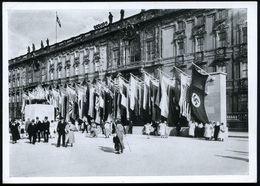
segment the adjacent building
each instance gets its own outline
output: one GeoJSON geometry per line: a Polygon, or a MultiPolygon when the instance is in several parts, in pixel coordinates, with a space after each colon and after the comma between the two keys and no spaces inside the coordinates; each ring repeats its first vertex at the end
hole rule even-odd
{"type": "Polygon", "coordinates": [[[103,23],[88,32],[71,38],[52,45],[47,42],[46,47],[42,44],[40,49],[34,49],[26,54],[9,60],[9,108],[10,118],[21,118],[22,94],[25,91],[29,91],[39,84],[46,87],[53,86],[53,87],[62,86],[66,84],[81,83],[88,81],[92,82],[98,79],[102,80],[108,76],[115,77],[119,72],[127,79],[131,73],[141,78],[143,69],[157,78],[159,68],[169,75],[173,75],[173,65],[191,75],[191,68],[192,62],[196,64],[208,72],[214,72],[221,71],[227,74],[226,80],[227,88],[227,120],[230,127],[236,129],[242,128],[247,130],[248,96],[248,87],[247,83],[248,79],[247,44],[247,14],[246,9],[153,9],[151,10],[143,10],[138,14],[124,19],[122,15],[120,20],[115,22],[103,23]]]}

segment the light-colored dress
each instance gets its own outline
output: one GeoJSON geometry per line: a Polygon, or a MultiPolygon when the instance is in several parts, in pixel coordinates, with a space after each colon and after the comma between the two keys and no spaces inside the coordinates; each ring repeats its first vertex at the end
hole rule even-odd
{"type": "Polygon", "coordinates": [[[149,135],[151,131],[151,124],[147,123],[149,124],[144,125],[145,129],[145,134],[149,135]]]}
{"type": "Polygon", "coordinates": [[[225,127],[226,126],[222,125],[221,124],[220,129],[218,136],[218,139],[223,140],[224,140],[225,136],[225,127]]]}
{"type": "Polygon", "coordinates": [[[191,122],[189,125],[189,136],[193,136],[194,138],[195,132],[195,123],[191,122]]]}
{"type": "Polygon", "coordinates": [[[55,137],[55,132],[54,134],[55,128],[55,124],[56,123],[52,122],[50,124],[50,135],[52,138],[55,137]]]}
{"type": "Polygon", "coordinates": [[[67,124],[65,128],[66,136],[66,143],[71,144],[75,143],[75,138],[74,134],[75,126],[71,124],[67,124]]]}
{"type": "Polygon", "coordinates": [[[204,137],[207,138],[211,138],[212,135],[212,131],[210,126],[207,122],[205,125],[204,137]]]}
{"type": "Polygon", "coordinates": [[[166,136],[166,124],[164,123],[160,123],[159,126],[159,132],[160,136],[166,136]]]}
{"type": "Polygon", "coordinates": [[[111,135],[111,124],[107,123],[105,123],[104,127],[105,131],[103,132],[105,132],[105,136],[108,137],[111,135]]]}

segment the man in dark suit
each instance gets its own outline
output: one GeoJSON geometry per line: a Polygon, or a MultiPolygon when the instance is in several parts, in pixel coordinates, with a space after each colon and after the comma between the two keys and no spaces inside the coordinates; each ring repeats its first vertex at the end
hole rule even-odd
{"type": "Polygon", "coordinates": [[[62,137],[62,146],[65,147],[65,134],[66,136],[65,130],[66,124],[64,120],[65,119],[61,117],[59,123],[58,121],[57,130],[58,136],[57,147],[60,147],[60,141],[62,137]]]}
{"type": "Polygon", "coordinates": [[[50,125],[50,121],[49,123],[48,118],[49,117],[45,116],[44,120],[42,124],[43,124],[44,134],[44,142],[47,142],[48,143],[49,138],[49,134],[50,130],[49,132],[50,125]]]}
{"type": "Polygon", "coordinates": [[[36,117],[36,130],[38,138],[38,142],[42,141],[41,140],[41,134],[43,130],[42,129],[42,124],[40,120],[39,121],[39,117],[36,117]]]}
{"type": "Polygon", "coordinates": [[[36,128],[35,121],[33,118],[32,123],[31,121],[28,125],[28,132],[30,143],[35,144],[36,140],[36,134],[37,136],[36,131],[37,133],[36,128]]]}

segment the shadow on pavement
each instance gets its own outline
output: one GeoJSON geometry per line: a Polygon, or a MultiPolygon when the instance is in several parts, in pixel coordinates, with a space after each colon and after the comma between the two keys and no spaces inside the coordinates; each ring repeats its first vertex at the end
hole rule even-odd
{"type": "Polygon", "coordinates": [[[250,161],[246,158],[237,157],[231,156],[215,155],[216,156],[220,157],[233,159],[237,160],[241,160],[247,162],[248,162],[250,161]]]}
{"type": "Polygon", "coordinates": [[[237,153],[248,154],[248,152],[242,151],[229,150],[227,151],[236,152],[237,153]]]}
{"type": "Polygon", "coordinates": [[[114,153],[114,148],[109,147],[99,146],[99,149],[105,152],[112,153],[114,153]]]}

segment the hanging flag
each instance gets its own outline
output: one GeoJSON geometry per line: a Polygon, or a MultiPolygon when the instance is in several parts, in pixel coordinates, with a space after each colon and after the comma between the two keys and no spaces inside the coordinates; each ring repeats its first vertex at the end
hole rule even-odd
{"type": "Polygon", "coordinates": [[[22,97],[22,106],[21,113],[25,114],[24,113],[27,99],[28,100],[29,99],[25,92],[23,92],[22,97]]]}
{"type": "Polygon", "coordinates": [[[93,116],[94,110],[94,93],[95,89],[92,85],[92,87],[90,87],[89,94],[89,102],[88,115],[92,118],[94,118],[94,114],[93,116]]]}
{"type": "Polygon", "coordinates": [[[59,89],[60,93],[59,102],[59,109],[61,113],[61,115],[64,119],[66,116],[66,105],[67,107],[66,103],[67,105],[66,90],[64,88],[60,87],[59,89]]]}
{"type": "Polygon", "coordinates": [[[137,88],[138,84],[137,86],[138,83],[136,79],[131,75],[130,80],[130,92],[131,90],[130,99],[130,109],[134,111],[135,106],[137,97],[138,86],[137,88]]]}
{"type": "Polygon", "coordinates": [[[119,76],[118,82],[119,80],[119,85],[121,97],[121,105],[125,107],[126,109],[127,107],[127,96],[128,84],[119,76]]]}
{"type": "Polygon", "coordinates": [[[56,22],[58,23],[59,27],[61,27],[61,23],[59,18],[56,12],[56,22]]]}
{"type": "Polygon", "coordinates": [[[144,89],[143,104],[143,109],[146,110],[149,108],[150,96],[149,92],[150,82],[151,78],[145,73],[144,74],[144,89]]]}
{"type": "Polygon", "coordinates": [[[158,105],[156,105],[157,94],[160,92],[158,92],[159,86],[159,81],[151,80],[150,86],[151,88],[151,107],[152,119],[153,121],[157,121],[159,120],[158,113],[159,112],[158,105]]]}
{"type": "Polygon", "coordinates": [[[169,99],[168,90],[169,86],[173,86],[175,82],[173,82],[173,81],[162,74],[160,76],[161,92],[161,98],[160,102],[161,116],[162,116],[166,118],[168,117],[169,109],[169,99]]]}
{"type": "Polygon", "coordinates": [[[78,101],[79,118],[82,119],[83,117],[83,101],[85,94],[84,87],[82,87],[78,85],[76,87],[77,91],[78,101]]]}
{"type": "Polygon", "coordinates": [[[204,104],[205,86],[208,76],[209,75],[199,73],[194,65],[192,67],[192,75],[191,90],[190,94],[191,106],[191,113],[195,120],[196,121],[204,123],[208,123],[209,121],[206,112],[204,104]]]}
{"type": "Polygon", "coordinates": [[[180,73],[180,97],[179,102],[180,110],[180,114],[186,117],[189,122],[188,118],[189,119],[190,118],[189,114],[190,114],[189,110],[190,110],[189,108],[190,106],[187,99],[187,91],[190,86],[191,80],[192,79],[182,73],[180,73]]]}

